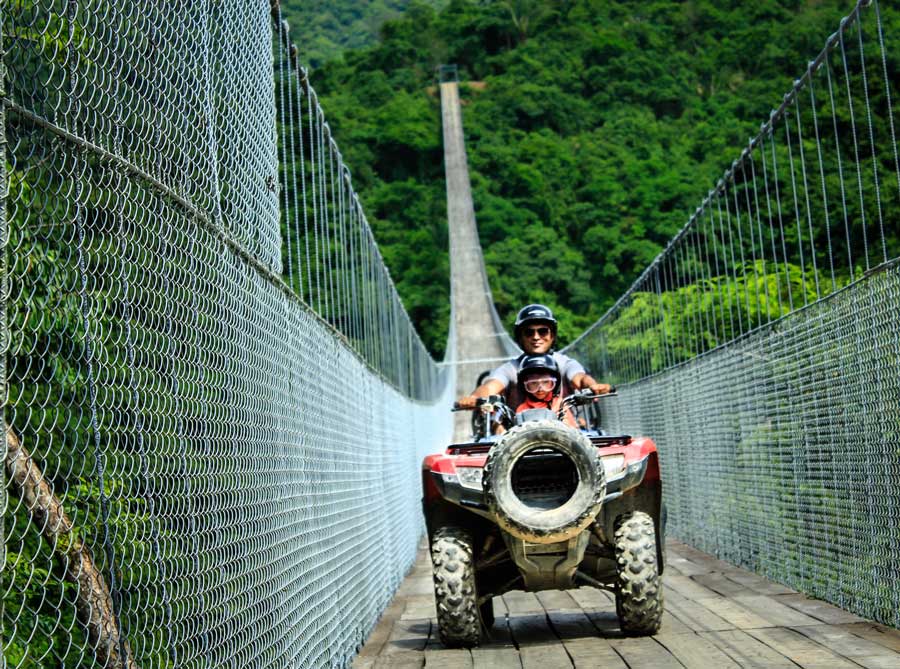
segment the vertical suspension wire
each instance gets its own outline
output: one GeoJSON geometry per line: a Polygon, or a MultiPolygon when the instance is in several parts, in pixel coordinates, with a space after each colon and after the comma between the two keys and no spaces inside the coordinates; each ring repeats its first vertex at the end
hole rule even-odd
{"type": "Polygon", "coordinates": [[[319,191],[319,220],[317,228],[316,253],[317,261],[317,289],[320,295],[319,312],[325,320],[329,320],[330,307],[327,282],[328,278],[328,270],[326,246],[327,242],[329,217],[326,188],[327,182],[325,155],[327,148],[327,137],[328,129],[323,110],[317,99],[317,141],[318,145],[317,158],[317,172],[319,191]]]}
{"type": "MultiPolygon", "coordinates": [[[[742,274],[743,284],[742,290],[744,294],[743,305],[746,310],[747,332],[753,329],[752,322],[752,315],[750,307],[750,293],[748,283],[748,277],[746,268],[745,245],[742,227],[742,221],[738,196],[739,186],[737,182],[737,174],[734,174],[731,183],[731,191],[734,209],[734,222],[733,226],[729,215],[729,230],[733,227],[737,230],[737,242],[740,258],[740,264],[736,269],[736,274],[738,271],[742,274]]],[[[726,198],[726,213],[728,210],[728,201],[726,198]]],[[[740,281],[736,278],[736,284],[740,281]]]]}
{"type": "MultiPolygon", "coordinates": [[[[774,218],[772,208],[772,196],[769,189],[769,178],[767,161],[766,138],[771,136],[764,124],[760,137],[760,154],[762,166],[762,178],[764,186],[766,205],[766,211],[769,234],[769,239],[772,255],[772,262],[774,267],[775,289],[777,308],[776,319],[783,313],[781,283],[781,272],[778,261],[774,218]]],[[[773,183],[778,183],[773,178],[773,183]]]]}
{"type": "MultiPolygon", "coordinates": [[[[819,283],[818,263],[816,257],[811,204],[809,194],[809,182],[806,163],[805,152],[803,145],[802,123],[800,113],[801,100],[799,94],[799,82],[795,87],[794,103],[797,126],[797,137],[800,162],[807,223],[809,233],[810,255],[817,299],[821,299],[822,293],[819,283]]],[[[802,235],[800,240],[802,248],[802,235]]]]}
{"type": "MultiPolygon", "coordinates": [[[[320,312],[320,299],[317,250],[318,206],[316,169],[316,140],[317,134],[314,129],[314,120],[317,116],[317,110],[315,96],[313,89],[307,86],[308,129],[310,153],[309,168],[310,190],[310,201],[312,206],[311,225],[305,227],[304,231],[307,271],[309,298],[310,305],[320,312]],[[313,238],[313,252],[310,251],[310,238],[313,238]],[[315,281],[313,281],[313,264],[315,260],[315,281]]],[[[304,202],[306,200],[304,191],[304,202]]]]}
{"type": "Polygon", "coordinates": [[[854,152],[854,161],[856,165],[857,185],[860,209],[860,223],[862,238],[865,270],[869,272],[870,266],[868,236],[865,204],[858,136],[851,87],[851,77],[847,62],[847,58],[843,31],[840,31],[840,38],[841,56],[846,87],[849,113],[854,152]]]}
{"type": "Polygon", "coordinates": [[[329,249],[327,257],[328,261],[329,291],[331,306],[331,323],[337,325],[340,306],[338,300],[339,293],[335,288],[336,280],[335,273],[338,272],[337,282],[340,278],[338,269],[339,235],[339,214],[335,181],[334,161],[337,148],[333,138],[331,138],[329,144],[329,176],[331,199],[331,224],[329,230],[328,245],[329,249]]]}
{"type": "Polygon", "coordinates": [[[880,51],[881,55],[882,73],[884,85],[886,114],[889,123],[890,137],[895,169],[895,177],[897,184],[897,191],[898,201],[900,201],[900,157],[898,157],[898,144],[895,128],[894,113],[892,103],[890,80],[887,64],[887,53],[885,45],[881,15],[878,0],[873,0],[880,51]]]}
{"type": "Polygon", "coordinates": [[[760,294],[760,278],[757,254],[756,236],[754,225],[753,207],[750,198],[751,183],[753,184],[752,178],[747,171],[747,164],[752,162],[751,154],[749,149],[745,149],[739,165],[742,179],[741,189],[744,194],[744,203],[746,210],[744,218],[747,222],[747,228],[749,232],[751,259],[756,302],[756,327],[762,326],[762,312],[760,294]]]}
{"type": "MultiPolygon", "coordinates": [[[[290,162],[292,169],[295,160],[292,129],[294,125],[292,121],[293,113],[290,107],[293,100],[290,94],[290,85],[292,80],[289,63],[285,74],[285,62],[288,58],[285,49],[288,42],[279,4],[275,9],[276,32],[278,44],[278,68],[277,72],[278,84],[278,99],[280,107],[280,115],[283,120],[280,131],[280,154],[281,164],[285,170],[290,162]],[[286,114],[285,98],[288,98],[288,111],[286,114]]],[[[294,278],[290,222],[286,219],[287,212],[291,211],[289,200],[289,191],[287,187],[282,187],[281,192],[283,215],[285,219],[284,230],[287,261],[287,268],[288,284],[293,286],[294,278]]],[[[296,176],[292,174],[291,182],[296,184],[296,176]]]]}
{"type": "MultiPolygon", "coordinates": [[[[759,186],[757,181],[756,164],[752,148],[748,153],[748,161],[750,165],[750,181],[753,193],[753,208],[755,215],[751,221],[751,226],[756,223],[756,238],[759,242],[760,258],[760,273],[763,278],[762,292],[765,311],[765,324],[761,317],[758,324],[762,325],[770,323],[772,319],[769,288],[769,283],[765,252],[766,244],[763,232],[761,207],[759,201],[759,186]]],[[[765,151],[763,146],[760,150],[760,155],[764,157],[765,151]]],[[[768,205],[768,197],[766,193],[766,200],[768,205]]],[[[759,301],[759,290],[757,294],[759,301]]]]}
{"type": "Polygon", "coordinates": [[[794,308],[793,292],[790,267],[790,256],[788,255],[783,214],[784,208],[781,199],[781,194],[780,179],[778,167],[775,135],[774,134],[774,127],[770,126],[769,140],[772,151],[772,176],[775,187],[776,209],[778,216],[778,234],[781,244],[781,253],[788,298],[788,310],[793,312],[794,308]]]}
{"type": "Polygon", "coordinates": [[[873,184],[875,193],[875,200],[878,218],[879,232],[882,250],[882,262],[887,262],[888,258],[883,216],[877,154],[869,94],[868,77],[865,60],[862,22],[857,22],[857,33],[863,96],[865,106],[869,139],[871,150],[873,184]]]}
{"type": "Polygon", "coordinates": [[[794,219],[797,235],[797,250],[800,266],[800,284],[802,292],[804,307],[808,304],[807,274],[803,244],[803,236],[801,228],[801,218],[796,177],[796,169],[793,154],[792,141],[790,129],[790,122],[786,112],[782,119],[784,124],[786,146],[788,158],[788,166],[790,173],[791,192],[794,211],[794,219]]]}
{"type": "Polygon", "coordinates": [[[840,135],[838,130],[837,113],[835,102],[832,79],[830,57],[824,60],[831,112],[838,180],[841,196],[841,207],[847,255],[847,260],[850,278],[855,276],[848,210],[840,142],[840,135]]]}
{"type": "MultiPolygon", "coordinates": [[[[824,219],[824,228],[826,236],[826,244],[829,262],[829,271],[831,282],[831,293],[837,290],[831,235],[831,224],[829,207],[821,138],[820,137],[817,105],[815,93],[814,70],[811,63],[808,71],[809,75],[808,82],[815,140],[817,152],[822,201],[822,207],[824,219]]],[[[812,221],[810,216],[810,235],[813,240],[812,221]]]]}
{"type": "Polygon", "coordinates": [[[297,283],[301,300],[307,301],[307,295],[311,293],[309,246],[309,228],[307,199],[307,179],[306,160],[304,142],[303,99],[305,91],[308,100],[308,80],[306,71],[298,67],[296,47],[292,43],[291,48],[292,63],[298,80],[295,88],[296,130],[297,141],[300,164],[299,176],[293,171],[293,167],[296,163],[296,156],[292,163],[292,171],[294,200],[293,205],[294,215],[295,237],[297,245],[296,253],[298,266],[298,272],[297,283]],[[302,256],[300,246],[300,232],[297,208],[297,184],[299,180],[300,196],[302,207],[303,235],[306,263],[302,263],[302,256]],[[304,290],[304,265],[307,278],[304,290]]]}

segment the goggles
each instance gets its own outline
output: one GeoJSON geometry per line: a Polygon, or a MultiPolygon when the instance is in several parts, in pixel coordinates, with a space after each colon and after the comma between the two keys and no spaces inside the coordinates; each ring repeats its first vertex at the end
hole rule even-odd
{"type": "Polygon", "coordinates": [[[556,387],[557,381],[554,377],[540,377],[538,378],[532,378],[524,381],[524,386],[527,392],[532,393],[543,391],[551,391],[556,387]]]}
{"type": "Polygon", "coordinates": [[[524,336],[529,338],[536,335],[542,338],[545,338],[549,336],[551,332],[550,328],[547,326],[539,326],[537,327],[527,327],[523,328],[523,332],[524,336]]]}

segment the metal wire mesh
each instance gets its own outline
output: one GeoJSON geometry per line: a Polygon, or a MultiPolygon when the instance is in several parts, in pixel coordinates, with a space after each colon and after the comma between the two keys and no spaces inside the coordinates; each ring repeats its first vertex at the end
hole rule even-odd
{"type": "Polygon", "coordinates": [[[613,429],[652,436],[660,445],[671,532],[698,547],[877,620],[900,627],[900,492],[900,333],[900,170],[896,137],[898,36],[887,33],[878,2],[860,2],[834,35],[676,237],[612,309],[568,349],[622,389],[609,417],[613,429]]]}
{"type": "Polygon", "coordinates": [[[4,426],[7,432],[3,495],[2,647],[5,667],[345,667],[411,564],[420,532],[418,465],[421,455],[449,438],[452,377],[430,358],[411,326],[381,259],[314,92],[306,84],[277,13],[273,22],[268,3],[68,2],[8,2],[1,7],[3,53],[2,253],[4,426]]]}

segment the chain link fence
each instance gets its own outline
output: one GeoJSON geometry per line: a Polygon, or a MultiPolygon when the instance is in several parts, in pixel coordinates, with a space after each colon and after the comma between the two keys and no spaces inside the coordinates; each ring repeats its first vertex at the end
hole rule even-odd
{"type": "Polygon", "coordinates": [[[900,431],[900,169],[896,134],[900,44],[900,14],[867,1],[858,3],[684,227],[618,303],[567,350],[621,389],[608,418],[614,430],[651,435],[660,445],[671,534],[730,561],[881,622],[900,627],[900,622],[900,431]]]}
{"type": "Polygon", "coordinates": [[[2,490],[2,650],[7,667],[344,667],[376,621],[414,558],[422,529],[418,467],[422,455],[450,438],[452,378],[429,357],[398,299],[325,118],[275,6],[234,0],[200,3],[28,0],[0,5],[2,68],[0,195],[4,425],[7,445],[2,490]]]}

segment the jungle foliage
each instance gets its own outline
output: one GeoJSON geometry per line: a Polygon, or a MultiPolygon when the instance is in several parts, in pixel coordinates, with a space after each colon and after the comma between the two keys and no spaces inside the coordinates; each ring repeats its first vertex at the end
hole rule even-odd
{"type": "MultiPolygon", "coordinates": [[[[441,12],[422,2],[411,2],[401,18],[383,24],[377,45],[349,52],[315,71],[313,78],[399,290],[426,343],[440,356],[446,335],[448,272],[441,132],[434,68],[443,62],[459,65],[467,144],[479,230],[494,298],[502,317],[509,321],[520,304],[542,300],[561,314],[561,340],[569,340],[603,313],[662,249],[759,126],[852,6],[847,0],[677,1],[523,0],[493,1],[452,0],[441,12]]],[[[880,9],[887,19],[894,10],[880,9]]]]}
{"type": "MultiPolygon", "coordinates": [[[[303,61],[314,68],[339,56],[344,50],[368,46],[377,41],[379,31],[384,22],[399,17],[409,4],[409,0],[368,0],[364,3],[357,0],[285,0],[281,5],[282,14],[295,32],[294,38],[302,50],[303,61]]],[[[446,3],[442,0],[426,0],[429,5],[438,7],[446,3]]]]}

